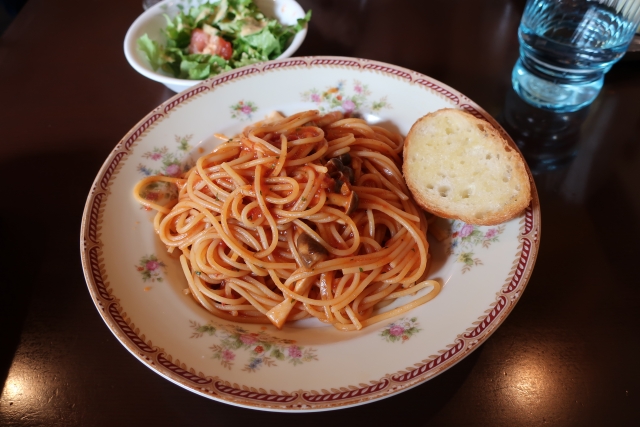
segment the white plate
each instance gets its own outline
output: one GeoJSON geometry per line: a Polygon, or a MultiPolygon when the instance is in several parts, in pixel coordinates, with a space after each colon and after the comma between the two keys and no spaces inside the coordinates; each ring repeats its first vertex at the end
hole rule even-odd
{"type": "Polygon", "coordinates": [[[398,129],[403,135],[423,114],[445,107],[462,108],[499,126],[485,111],[459,92],[422,74],[388,64],[360,59],[333,57],[306,57],[280,60],[246,67],[208,80],[170,99],[143,118],[117,145],[100,170],[87,201],[81,231],[82,262],[91,296],[107,325],[125,347],[150,369],[188,390],[219,401],[250,408],[277,411],[315,411],[348,407],[387,397],[427,381],[460,361],[490,336],[512,310],[530,277],[539,247],[540,207],[534,186],[531,206],[518,218],[497,227],[471,227],[454,221],[449,239],[430,245],[433,261],[429,275],[445,284],[443,290],[434,300],[398,318],[348,333],[308,320],[283,327],[236,324],[215,318],[181,291],[187,286],[177,260],[168,255],[152,228],[153,213],[145,210],[131,197],[134,185],[148,173],[176,173],[180,167],[214,144],[212,136],[215,132],[231,135],[274,110],[289,114],[308,109],[333,109],[354,110],[370,121],[398,129]]]}
{"type": "MultiPolygon", "coordinates": [[[[186,11],[190,7],[211,1],[209,0],[163,0],[142,13],[132,24],[125,35],[124,46],[125,57],[129,63],[137,72],[150,79],[161,83],[177,93],[201,82],[201,80],[190,80],[176,78],[161,70],[154,71],[146,58],[137,47],[137,40],[146,33],[152,40],[156,41],[162,45],[166,45],[166,37],[163,32],[166,27],[166,20],[165,15],[172,18],[178,15],[181,7],[186,11]]],[[[259,9],[268,17],[278,19],[283,25],[294,25],[301,18],[305,17],[305,12],[295,0],[253,0],[259,9]]],[[[287,58],[293,55],[305,39],[307,31],[306,26],[294,36],[286,50],[277,59],[287,58]]]]}

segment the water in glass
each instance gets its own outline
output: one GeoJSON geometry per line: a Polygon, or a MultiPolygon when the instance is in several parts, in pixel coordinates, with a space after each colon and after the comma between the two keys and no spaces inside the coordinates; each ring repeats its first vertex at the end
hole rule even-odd
{"type": "Polygon", "coordinates": [[[560,111],[574,111],[591,103],[602,87],[604,75],[625,52],[637,28],[640,17],[640,0],[528,0],[519,29],[520,57],[514,68],[512,77],[514,89],[527,101],[537,106],[560,111]]]}

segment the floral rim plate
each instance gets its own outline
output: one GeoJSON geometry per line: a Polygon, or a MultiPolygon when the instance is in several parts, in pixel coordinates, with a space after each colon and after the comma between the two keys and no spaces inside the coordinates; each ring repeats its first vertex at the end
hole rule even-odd
{"type": "MultiPolygon", "coordinates": [[[[484,110],[456,90],[422,74],[381,62],[341,57],[301,57],[252,65],[205,81],[177,95],[153,110],[126,134],[110,154],[96,178],[86,203],[81,230],[81,256],[89,291],[106,324],[124,346],[150,369],[188,390],[211,399],[243,407],[274,411],[319,411],[354,406],[397,394],[431,379],[463,359],[496,330],[516,304],[532,272],[539,246],[541,210],[534,186],[532,203],[521,216],[497,227],[479,227],[439,219],[445,238],[440,241],[430,238],[432,259],[429,275],[445,285],[436,299],[402,316],[348,334],[308,319],[277,329],[272,326],[237,324],[215,318],[182,292],[186,285],[177,260],[166,252],[152,229],[153,212],[146,211],[131,197],[134,184],[149,174],[175,175],[191,165],[196,157],[215,146],[214,133],[235,134],[248,124],[275,110],[288,114],[308,109],[327,111],[338,109],[360,115],[371,122],[407,133],[411,125],[424,114],[445,107],[464,109],[499,126],[484,110]]],[[[163,194],[146,194],[152,198],[163,194]]]]}

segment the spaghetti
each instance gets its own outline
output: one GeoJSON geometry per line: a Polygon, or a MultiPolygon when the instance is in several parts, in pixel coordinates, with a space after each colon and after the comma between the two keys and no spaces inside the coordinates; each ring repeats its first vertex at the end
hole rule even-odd
{"type": "Polygon", "coordinates": [[[414,203],[401,175],[400,168],[403,140],[401,136],[356,118],[346,118],[338,111],[324,115],[312,110],[285,117],[270,118],[246,128],[242,133],[227,140],[210,153],[199,158],[193,168],[179,177],[157,176],[148,177],[137,184],[133,193],[140,203],[157,211],[154,221],[155,230],[170,252],[181,249],[180,261],[189,286],[188,291],[202,306],[218,317],[235,321],[255,323],[272,323],[280,328],[285,322],[314,317],[341,330],[355,330],[405,312],[434,298],[440,290],[439,282],[425,279],[428,259],[427,224],[424,214],[414,203]],[[146,186],[157,182],[174,183],[180,192],[176,200],[164,206],[139,195],[146,186]],[[397,308],[381,310],[396,299],[432,287],[430,291],[397,308]]]}

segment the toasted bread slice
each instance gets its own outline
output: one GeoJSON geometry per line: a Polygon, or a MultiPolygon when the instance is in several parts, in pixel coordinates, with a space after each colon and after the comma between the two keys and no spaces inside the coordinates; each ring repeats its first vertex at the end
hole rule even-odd
{"type": "Polygon", "coordinates": [[[456,219],[475,225],[495,225],[513,218],[519,214],[528,206],[531,199],[531,188],[529,176],[524,162],[518,150],[511,146],[491,124],[464,111],[453,109],[441,109],[419,119],[412,127],[404,142],[404,154],[403,172],[406,182],[416,201],[422,208],[440,217],[456,219]]]}

